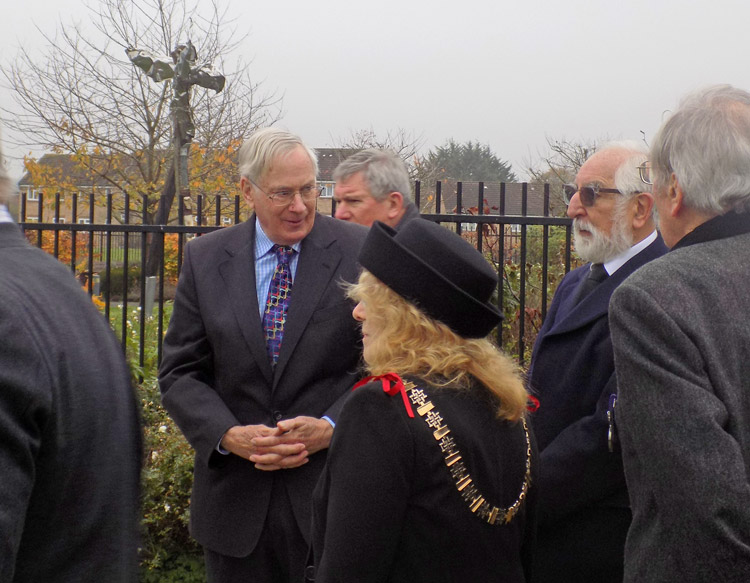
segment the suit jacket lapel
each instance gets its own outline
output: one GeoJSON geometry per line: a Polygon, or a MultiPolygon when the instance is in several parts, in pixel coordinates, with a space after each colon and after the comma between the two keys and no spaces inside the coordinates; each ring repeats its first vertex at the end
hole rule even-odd
{"type": "Polygon", "coordinates": [[[224,247],[229,257],[219,265],[219,272],[225,284],[230,306],[234,313],[243,336],[256,363],[269,384],[272,380],[273,372],[268,357],[257,302],[254,262],[255,218],[254,213],[243,226],[237,229],[237,235],[224,247]]]}
{"type": "Polygon", "coordinates": [[[309,235],[303,240],[293,286],[289,308],[284,328],[284,335],[274,375],[274,385],[281,376],[315,309],[319,304],[341,260],[341,255],[334,244],[336,239],[323,221],[316,219],[309,235]]]}

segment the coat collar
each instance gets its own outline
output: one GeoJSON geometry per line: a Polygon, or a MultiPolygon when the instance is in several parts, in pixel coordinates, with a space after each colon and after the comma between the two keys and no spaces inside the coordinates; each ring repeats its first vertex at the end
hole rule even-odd
{"type": "Polygon", "coordinates": [[[608,313],[609,301],[614,290],[630,275],[646,263],[664,254],[667,249],[662,239],[659,235],[656,240],[643,250],[629,260],[595,289],[589,296],[585,298],[576,306],[569,306],[580,279],[588,273],[586,269],[581,269],[581,275],[569,286],[567,297],[563,299],[560,308],[561,312],[567,312],[555,324],[546,335],[565,333],[584,326],[608,313]]]}
{"type": "Polygon", "coordinates": [[[416,206],[413,202],[409,202],[405,207],[405,212],[398,224],[393,228],[398,231],[408,222],[421,216],[416,206]]]}
{"type": "Polygon", "coordinates": [[[20,247],[27,246],[28,243],[23,233],[23,230],[15,223],[0,223],[0,248],[13,247],[20,247]]]}
{"type": "Polygon", "coordinates": [[[673,246],[672,250],[697,244],[731,237],[740,235],[750,233],[750,214],[731,211],[723,215],[716,216],[700,225],[681,239],[673,246]]]}
{"type": "Polygon", "coordinates": [[[271,383],[273,371],[268,359],[261,321],[257,306],[254,261],[255,213],[247,221],[229,229],[235,229],[224,243],[224,250],[227,256],[218,266],[219,273],[223,280],[231,308],[234,313],[243,336],[249,348],[253,359],[257,364],[267,382],[271,383]]]}

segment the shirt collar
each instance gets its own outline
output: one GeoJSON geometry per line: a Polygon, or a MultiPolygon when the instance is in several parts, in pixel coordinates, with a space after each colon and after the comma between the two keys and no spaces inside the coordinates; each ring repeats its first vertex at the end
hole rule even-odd
{"type": "Polygon", "coordinates": [[[616,257],[604,263],[604,267],[609,275],[613,274],[628,261],[643,250],[649,245],[657,239],[657,232],[655,229],[650,235],[634,245],[624,252],[616,257]]]}
{"type": "MultiPolygon", "coordinates": [[[[256,260],[269,253],[275,244],[266,234],[263,229],[259,220],[256,215],[255,224],[256,228],[255,245],[255,256],[256,260]]],[[[295,250],[296,253],[300,253],[301,241],[300,241],[290,246],[295,250]]]]}
{"type": "Polygon", "coordinates": [[[9,212],[8,208],[4,205],[0,205],[0,223],[10,223],[14,222],[12,217],[9,212]]]}

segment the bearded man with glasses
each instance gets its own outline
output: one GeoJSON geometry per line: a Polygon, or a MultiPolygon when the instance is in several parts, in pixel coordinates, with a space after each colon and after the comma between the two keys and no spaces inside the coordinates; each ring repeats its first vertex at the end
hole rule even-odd
{"type": "Polygon", "coordinates": [[[354,304],[345,297],[343,282],[355,283],[359,270],[356,259],[368,229],[317,214],[317,161],[314,153],[295,135],[271,127],[255,132],[239,150],[240,189],[255,212],[247,222],[196,238],[187,245],[159,375],[164,405],[196,452],[191,509],[191,533],[203,547],[209,582],[259,581],[270,582],[296,582],[304,580],[311,518],[311,494],[322,468],[340,406],[354,383],[361,356],[361,341],[356,321],[350,316],[354,304]]]}
{"type": "Polygon", "coordinates": [[[652,197],[637,168],[646,161],[645,147],[636,142],[620,142],[607,145],[589,158],[578,171],[575,185],[564,186],[569,218],[573,218],[573,235],[576,252],[587,264],[567,274],[560,283],[534,347],[528,378],[530,391],[538,397],[541,405],[532,419],[541,455],[539,486],[539,531],[534,580],[540,582],[610,583],[623,580],[623,548],[631,517],[628,496],[613,420],[617,392],[614,359],[608,321],[608,304],[614,289],[639,267],[667,251],[655,228],[652,197]]]}

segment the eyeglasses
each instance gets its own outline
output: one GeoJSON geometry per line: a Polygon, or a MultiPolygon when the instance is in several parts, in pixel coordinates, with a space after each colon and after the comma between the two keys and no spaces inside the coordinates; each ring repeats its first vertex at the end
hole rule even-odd
{"type": "Polygon", "coordinates": [[[248,178],[251,183],[268,197],[273,204],[277,206],[288,206],[292,201],[298,192],[303,201],[308,202],[315,199],[320,196],[324,188],[313,184],[306,185],[297,190],[282,190],[271,192],[270,193],[261,188],[258,184],[248,178]]]}
{"type": "Polygon", "coordinates": [[[574,184],[565,184],[563,187],[563,193],[565,202],[569,205],[573,197],[576,193],[580,193],[580,200],[583,205],[587,207],[590,207],[594,205],[596,200],[601,194],[610,193],[620,193],[619,189],[607,188],[602,188],[597,185],[579,187],[574,184]]]}
{"type": "Polygon", "coordinates": [[[653,183],[652,170],[650,162],[646,161],[638,167],[640,178],[642,182],[648,185],[652,185],[653,183]]]}

